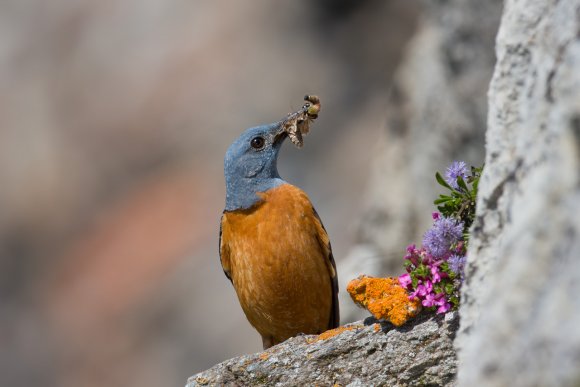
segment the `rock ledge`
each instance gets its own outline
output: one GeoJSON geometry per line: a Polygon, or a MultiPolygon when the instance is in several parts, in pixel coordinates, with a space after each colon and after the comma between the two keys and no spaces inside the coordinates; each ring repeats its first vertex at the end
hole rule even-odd
{"type": "Polygon", "coordinates": [[[389,323],[378,323],[372,318],[348,325],[353,330],[346,330],[335,336],[324,340],[317,340],[317,336],[300,336],[288,340],[263,352],[239,357],[228,360],[189,378],[187,387],[223,385],[305,385],[309,384],[350,386],[375,385],[420,386],[434,385],[441,386],[455,384],[456,368],[456,355],[453,345],[453,340],[459,324],[458,313],[453,312],[443,315],[424,314],[409,323],[397,328],[389,323]]]}

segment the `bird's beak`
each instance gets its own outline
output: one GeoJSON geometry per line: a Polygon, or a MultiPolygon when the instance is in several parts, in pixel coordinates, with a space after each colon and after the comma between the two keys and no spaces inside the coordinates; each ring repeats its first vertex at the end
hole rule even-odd
{"type": "Polygon", "coordinates": [[[275,124],[275,125],[272,129],[272,133],[274,134],[273,143],[273,144],[277,145],[281,145],[284,140],[287,136],[287,134],[281,122],[279,122],[275,124]]]}

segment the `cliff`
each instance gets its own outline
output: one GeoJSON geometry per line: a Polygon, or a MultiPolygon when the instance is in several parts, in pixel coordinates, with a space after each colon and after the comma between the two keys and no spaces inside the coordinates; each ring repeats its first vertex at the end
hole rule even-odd
{"type": "Polygon", "coordinates": [[[580,302],[577,296],[580,292],[580,237],[580,57],[580,0],[506,2],[496,44],[497,62],[489,90],[489,108],[485,168],[480,187],[477,218],[474,224],[468,260],[467,280],[461,310],[461,331],[458,337],[460,360],[459,385],[502,386],[577,386],[580,381],[580,302]]]}

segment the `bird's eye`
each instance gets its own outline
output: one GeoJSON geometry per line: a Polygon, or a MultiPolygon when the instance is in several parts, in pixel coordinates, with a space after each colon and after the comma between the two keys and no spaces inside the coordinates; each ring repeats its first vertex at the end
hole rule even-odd
{"type": "Polygon", "coordinates": [[[257,136],[259,137],[255,137],[251,140],[250,144],[253,148],[258,150],[263,148],[265,144],[265,141],[263,137],[257,136]]]}

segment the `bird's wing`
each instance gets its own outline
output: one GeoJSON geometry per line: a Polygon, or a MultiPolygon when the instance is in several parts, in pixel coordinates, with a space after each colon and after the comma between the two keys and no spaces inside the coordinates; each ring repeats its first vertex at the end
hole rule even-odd
{"type": "Polygon", "coordinates": [[[323,253],[326,259],[326,263],[328,268],[329,274],[332,280],[332,306],[328,329],[332,329],[338,327],[340,323],[340,318],[338,298],[338,279],[335,261],[332,252],[330,241],[328,235],[320,218],[313,206],[312,209],[316,220],[315,224],[316,226],[317,238],[322,248],[323,253]]]}
{"type": "Polygon", "coordinates": [[[229,249],[222,239],[223,222],[224,222],[225,217],[223,213],[220,221],[219,244],[219,252],[221,264],[223,269],[224,273],[229,280],[232,281],[231,276],[230,253],[229,249]]]}

